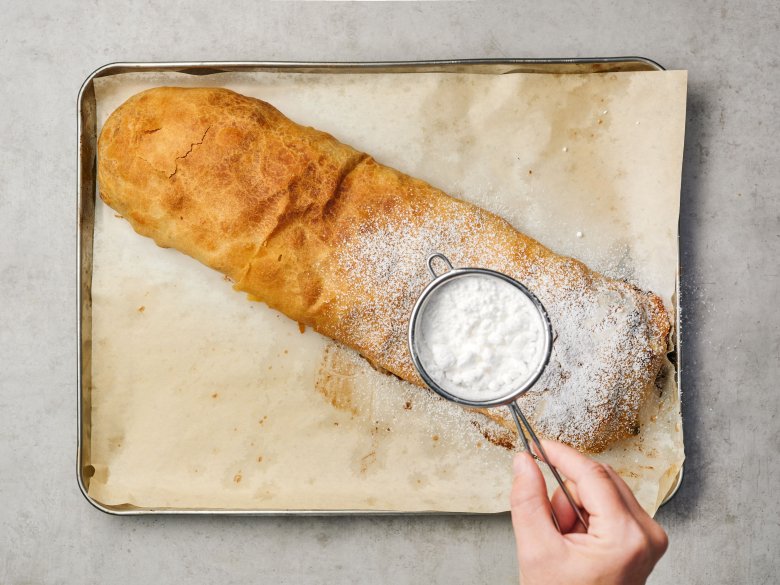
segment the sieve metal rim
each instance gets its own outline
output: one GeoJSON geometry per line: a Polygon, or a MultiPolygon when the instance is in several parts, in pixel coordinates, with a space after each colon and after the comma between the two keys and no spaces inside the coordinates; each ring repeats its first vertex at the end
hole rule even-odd
{"type": "Polygon", "coordinates": [[[471,267],[454,267],[446,256],[437,252],[427,257],[427,264],[433,279],[422,292],[415,303],[410,316],[408,331],[408,347],[412,361],[418,373],[428,387],[447,400],[466,406],[477,408],[485,408],[510,405],[534,386],[548,365],[551,356],[553,341],[552,325],[546,309],[536,295],[520,282],[503,273],[485,268],[471,267]],[[484,275],[498,278],[520,290],[533,304],[541,318],[543,324],[544,336],[543,358],[535,370],[522,385],[507,395],[489,400],[477,401],[465,399],[452,394],[437,384],[426,371],[419,357],[416,344],[416,328],[421,311],[432,293],[451,280],[470,275],[484,275]],[[437,274],[433,266],[433,261],[437,259],[443,261],[449,269],[441,274],[437,274]]]}

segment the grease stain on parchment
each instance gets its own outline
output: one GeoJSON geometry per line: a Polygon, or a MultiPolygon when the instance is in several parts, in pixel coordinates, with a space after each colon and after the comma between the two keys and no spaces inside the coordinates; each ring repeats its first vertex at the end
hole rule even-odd
{"type": "Polygon", "coordinates": [[[338,411],[349,414],[351,419],[364,427],[368,445],[362,448],[358,466],[360,473],[365,473],[377,460],[377,454],[399,420],[409,416],[416,417],[419,427],[427,427],[428,449],[435,449],[443,442],[480,447],[483,438],[493,445],[508,450],[515,449],[517,436],[513,428],[508,428],[497,412],[467,409],[444,400],[428,390],[414,386],[387,373],[379,372],[353,351],[335,342],[330,342],[324,350],[315,382],[316,391],[338,411]],[[410,414],[416,403],[420,411],[410,414]]]}
{"type": "MultiPolygon", "coordinates": [[[[358,442],[353,444],[352,469],[358,476],[363,476],[376,469],[383,467],[386,459],[386,451],[383,447],[383,437],[390,434],[391,428],[386,421],[378,419],[374,409],[372,390],[364,388],[365,383],[360,384],[359,377],[362,359],[350,350],[335,342],[330,342],[323,351],[321,362],[315,381],[315,389],[337,412],[349,416],[350,424],[363,429],[358,442]]],[[[368,361],[364,366],[368,368],[368,361]]]]}
{"type": "Polygon", "coordinates": [[[350,356],[338,345],[330,342],[323,351],[321,364],[315,382],[315,388],[334,408],[358,415],[358,410],[355,398],[355,379],[357,367],[354,359],[350,356]]]}

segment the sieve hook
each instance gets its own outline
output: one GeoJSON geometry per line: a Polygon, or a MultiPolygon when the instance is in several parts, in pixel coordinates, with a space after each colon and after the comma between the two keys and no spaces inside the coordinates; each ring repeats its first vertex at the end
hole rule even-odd
{"type": "Polygon", "coordinates": [[[433,265],[433,262],[435,259],[439,259],[447,265],[449,271],[453,271],[453,266],[447,257],[442,254],[437,252],[430,255],[427,259],[427,263],[429,270],[431,274],[434,278],[438,278],[439,275],[437,274],[433,265]]]}

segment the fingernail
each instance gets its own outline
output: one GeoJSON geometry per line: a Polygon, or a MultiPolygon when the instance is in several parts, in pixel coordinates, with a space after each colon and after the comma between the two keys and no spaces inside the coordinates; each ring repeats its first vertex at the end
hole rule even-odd
{"type": "Polygon", "coordinates": [[[514,456],[513,461],[513,471],[516,476],[522,474],[526,463],[526,457],[524,453],[519,453],[514,456]]]}

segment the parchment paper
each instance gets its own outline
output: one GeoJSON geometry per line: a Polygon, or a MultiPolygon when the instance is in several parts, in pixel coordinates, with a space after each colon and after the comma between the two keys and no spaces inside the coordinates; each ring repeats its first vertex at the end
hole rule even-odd
{"type": "MultiPolygon", "coordinates": [[[[372,370],[362,358],[265,307],[233,291],[221,275],[175,251],[162,249],[136,233],[99,200],[96,207],[93,285],[93,368],[90,496],[105,504],[161,508],[363,510],[494,512],[507,510],[512,452],[486,439],[486,428],[473,424],[475,416],[420,389],[372,370]]],[[[99,129],[111,111],[134,93],[156,85],[222,86],[269,101],[297,122],[317,127],[401,170],[498,213],[557,252],[574,256],[601,272],[627,279],[662,296],[671,311],[677,274],[677,234],[686,88],[685,71],[576,75],[512,74],[225,74],[197,77],[178,74],[127,74],[95,80],[99,129]]],[[[654,513],[684,459],[678,395],[671,370],[644,408],[640,435],[612,447],[598,458],[611,463],[632,487],[644,508],[654,513]]]]}

